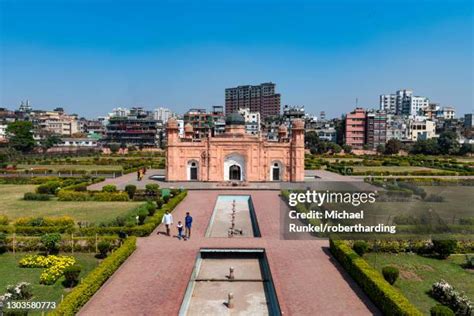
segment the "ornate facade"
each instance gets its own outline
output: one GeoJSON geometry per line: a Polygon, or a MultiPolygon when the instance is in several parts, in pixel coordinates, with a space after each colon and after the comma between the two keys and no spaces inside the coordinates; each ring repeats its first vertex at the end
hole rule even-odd
{"type": "Polygon", "coordinates": [[[226,118],[226,129],[224,134],[198,139],[193,139],[194,129],[189,123],[185,127],[185,138],[180,138],[178,134],[178,123],[173,117],[167,122],[167,135],[168,141],[166,157],[166,181],[211,181],[215,182],[230,181],[255,182],[274,181],[290,181],[295,182],[304,180],[304,123],[301,119],[293,121],[291,137],[288,137],[288,132],[286,127],[282,125],[279,129],[279,141],[269,141],[258,135],[250,135],[245,132],[245,123],[243,117],[235,112],[226,118]]]}

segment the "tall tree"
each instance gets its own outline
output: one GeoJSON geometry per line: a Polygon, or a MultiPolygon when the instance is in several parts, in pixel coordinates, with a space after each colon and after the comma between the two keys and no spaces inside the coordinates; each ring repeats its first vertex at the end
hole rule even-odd
{"type": "Polygon", "coordinates": [[[31,151],[35,147],[35,143],[32,132],[33,126],[31,122],[25,121],[17,121],[15,122],[9,123],[6,129],[6,133],[9,141],[9,146],[15,149],[24,153],[31,151]]]}
{"type": "Polygon", "coordinates": [[[448,131],[441,133],[438,139],[438,143],[439,149],[442,154],[453,155],[458,153],[460,149],[460,145],[458,139],[458,137],[456,133],[452,131],[448,131]]]}
{"type": "Polygon", "coordinates": [[[385,148],[385,154],[391,155],[396,154],[398,154],[401,148],[401,143],[399,140],[395,139],[391,139],[386,143],[385,148]]]}

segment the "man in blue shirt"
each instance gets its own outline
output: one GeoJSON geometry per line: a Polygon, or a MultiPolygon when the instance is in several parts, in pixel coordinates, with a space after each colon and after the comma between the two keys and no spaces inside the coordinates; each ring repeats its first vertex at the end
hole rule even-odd
{"type": "Polygon", "coordinates": [[[191,230],[193,219],[190,215],[190,213],[188,212],[186,213],[185,222],[185,240],[190,238],[191,236],[191,230]]]}

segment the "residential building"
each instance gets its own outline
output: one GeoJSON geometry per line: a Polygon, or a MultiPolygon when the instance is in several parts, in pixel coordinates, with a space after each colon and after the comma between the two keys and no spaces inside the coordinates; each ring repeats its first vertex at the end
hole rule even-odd
{"type": "Polygon", "coordinates": [[[349,145],[355,149],[363,149],[365,142],[366,120],[366,111],[361,108],[356,108],[355,110],[347,114],[345,120],[345,144],[349,145]]]}
{"type": "Polygon", "coordinates": [[[93,138],[98,139],[102,138],[105,134],[106,130],[104,125],[102,121],[98,120],[89,120],[84,118],[80,118],[82,119],[79,119],[79,132],[93,138]]]}
{"type": "Polygon", "coordinates": [[[408,138],[407,131],[408,120],[400,116],[399,116],[392,114],[388,114],[387,117],[387,126],[386,137],[387,141],[391,139],[396,139],[400,141],[404,141],[408,138]]]}
{"type": "Polygon", "coordinates": [[[36,130],[38,131],[64,136],[72,136],[80,131],[79,127],[79,123],[77,115],[70,115],[66,114],[62,108],[57,108],[52,111],[32,111],[30,114],[30,118],[36,130]]]}
{"type": "Polygon", "coordinates": [[[442,107],[437,103],[430,103],[427,107],[423,108],[422,111],[423,115],[428,119],[434,120],[441,119],[454,119],[455,117],[455,111],[454,107],[446,106],[447,107],[442,107]]]}
{"type": "Polygon", "coordinates": [[[8,124],[8,123],[4,121],[0,121],[0,143],[4,143],[7,142],[7,136],[6,131],[8,124]]]}
{"type": "Polygon", "coordinates": [[[413,90],[403,89],[398,91],[394,94],[386,94],[380,95],[380,110],[381,110],[389,114],[405,115],[414,116],[419,114],[422,109],[429,106],[429,99],[425,97],[413,95],[413,90]]]}
{"type": "Polygon", "coordinates": [[[469,113],[464,115],[464,128],[469,129],[473,129],[474,127],[474,115],[471,113],[469,113]]]}
{"type": "Polygon", "coordinates": [[[99,144],[97,140],[92,139],[88,138],[61,138],[61,142],[55,146],[60,147],[98,147],[99,144]]]}
{"type": "Polygon", "coordinates": [[[165,123],[170,119],[168,118],[174,117],[175,115],[171,110],[167,108],[159,107],[153,111],[153,115],[155,120],[165,123]]]}
{"type": "Polygon", "coordinates": [[[152,113],[141,108],[132,108],[127,116],[122,116],[122,112],[117,116],[112,116],[110,117],[106,126],[106,136],[104,140],[105,144],[116,143],[120,144],[123,146],[134,146],[142,148],[147,147],[155,147],[160,146],[160,126],[156,120],[154,120],[152,113]]]}
{"type": "Polygon", "coordinates": [[[259,85],[247,85],[230,88],[225,89],[225,113],[230,114],[236,112],[242,108],[248,108],[252,112],[259,112],[262,120],[269,116],[275,116],[280,114],[280,94],[275,92],[275,84],[270,82],[268,83],[263,83],[259,85]]]}
{"type": "Polygon", "coordinates": [[[367,112],[366,117],[366,135],[365,144],[371,149],[376,149],[380,145],[385,145],[387,141],[387,114],[382,111],[374,111],[370,112],[367,112]]]}
{"type": "Polygon", "coordinates": [[[245,126],[247,134],[256,135],[260,133],[260,128],[261,124],[260,117],[260,113],[258,112],[250,112],[250,109],[246,108],[242,108],[238,110],[239,115],[240,114],[244,117],[245,121],[245,126]]]}
{"type": "Polygon", "coordinates": [[[421,121],[413,120],[409,120],[407,127],[407,132],[408,140],[414,142],[418,140],[423,140],[430,139],[436,137],[436,126],[435,122],[428,120],[421,121]]]}
{"type": "Polygon", "coordinates": [[[214,106],[211,112],[208,112],[204,109],[191,109],[183,115],[184,122],[185,128],[189,123],[193,128],[194,138],[198,139],[207,137],[210,134],[217,135],[223,133],[223,128],[225,128],[225,123],[224,119],[225,117],[222,106],[214,106]]]}

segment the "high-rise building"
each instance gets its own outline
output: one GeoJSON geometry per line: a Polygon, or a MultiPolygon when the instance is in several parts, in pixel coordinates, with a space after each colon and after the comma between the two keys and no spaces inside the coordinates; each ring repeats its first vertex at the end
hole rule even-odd
{"type": "Polygon", "coordinates": [[[230,88],[225,89],[225,110],[227,114],[230,114],[237,111],[242,108],[247,108],[252,112],[259,112],[262,120],[269,116],[280,115],[280,94],[275,93],[275,84],[270,82],[268,83],[263,83],[259,85],[247,85],[230,88]]]}
{"type": "Polygon", "coordinates": [[[166,108],[160,107],[156,109],[153,111],[154,119],[158,121],[163,121],[161,122],[165,123],[169,120],[168,119],[175,116],[173,112],[170,109],[166,108]]]}
{"type": "Polygon", "coordinates": [[[345,123],[345,143],[355,149],[363,149],[365,143],[366,121],[366,111],[362,108],[356,108],[353,112],[347,113],[345,123]]]}
{"type": "Polygon", "coordinates": [[[372,112],[367,112],[366,119],[366,138],[365,142],[369,149],[376,149],[380,145],[385,145],[387,141],[387,116],[385,112],[381,111],[374,111],[372,112]]]}
{"type": "Polygon", "coordinates": [[[384,111],[389,114],[405,115],[414,116],[420,114],[421,110],[429,106],[429,99],[425,97],[413,95],[413,90],[404,89],[403,90],[399,90],[394,94],[388,94],[380,95],[380,110],[384,111]]]}

